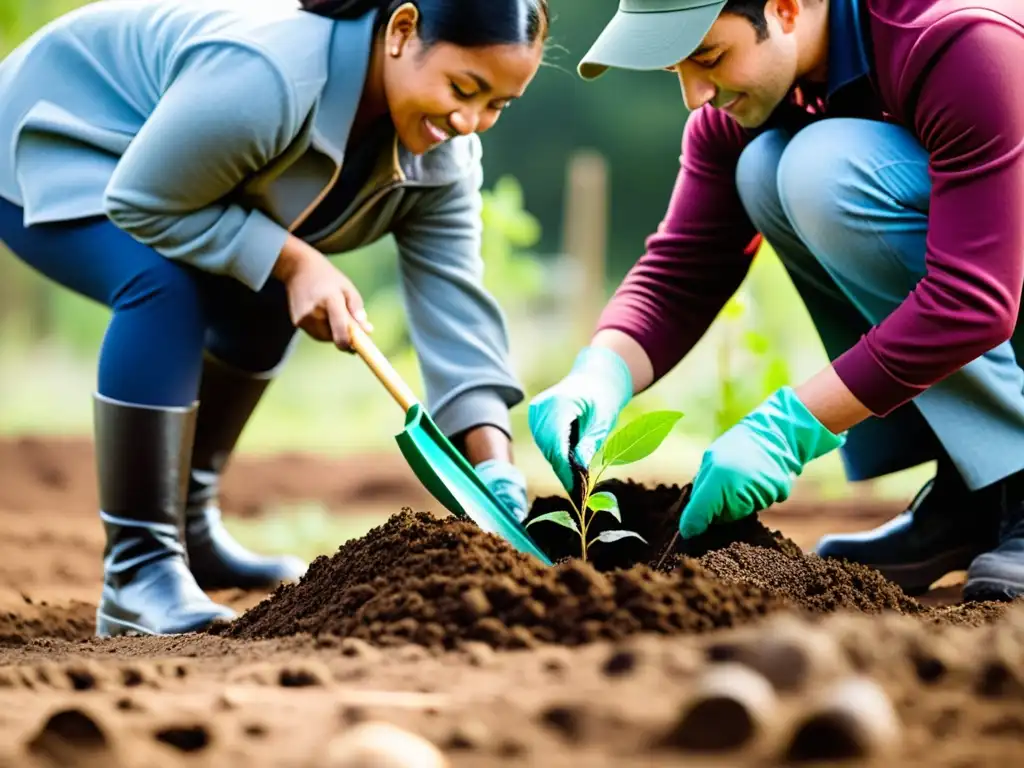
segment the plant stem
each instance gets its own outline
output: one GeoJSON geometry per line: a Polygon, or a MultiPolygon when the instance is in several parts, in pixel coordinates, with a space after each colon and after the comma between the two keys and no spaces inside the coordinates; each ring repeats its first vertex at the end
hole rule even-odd
{"type": "MultiPolygon", "coordinates": [[[[585,514],[576,505],[572,498],[572,494],[570,492],[568,499],[571,506],[576,515],[579,525],[579,533],[581,541],[581,554],[583,561],[586,561],[587,555],[586,537],[585,514]]],[[[586,508],[586,501],[587,495],[584,491],[583,506],[584,511],[586,508]]]]}
{"type": "Polygon", "coordinates": [[[585,485],[580,516],[580,531],[582,559],[585,563],[588,557],[587,534],[589,525],[588,514],[588,505],[589,493],[585,485]]]}
{"type": "Polygon", "coordinates": [[[591,477],[588,473],[583,475],[582,482],[583,487],[582,510],[579,514],[581,535],[581,549],[583,561],[586,562],[588,558],[588,545],[587,536],[589,525],[592,521],[596,513],[589,509],[589,498],[599,481],[604,469],[603,466],[595,476],[591,477]]]}

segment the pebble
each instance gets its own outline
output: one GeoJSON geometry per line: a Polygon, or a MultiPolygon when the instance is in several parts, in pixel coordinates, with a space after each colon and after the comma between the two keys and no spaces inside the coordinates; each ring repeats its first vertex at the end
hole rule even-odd
{"type": "Polygon", "coordinates": [[[754,631],[745,633],[734,639],[726,639],[709,645],[706,652],[712,662],[737,662],[761,674],[780,692],[790,693],[801,690],[816,680],[831,678],[848,670],[848,665],[840,646],[823,632],[785,616],[779,616],[754,631]]]}
{"type": "Polygon", "coordinates": [[[386,722],[367,722],[355,726],[332,740],[328,746],[325,768],[448,768],[449,763],[441,751],[430,742],[420,736],[386,722]]]}
{"type": "Polygon", "coordinates": [[[724,661],[711,667],[697,680],[695,692],[684,705],[678,722],[664,738],[665,746],[688,751],[725,751],[743,748],[758,739],[770,725],[777,707],[777,697],[771,684],[764,676],[744,665],[724,661]]]}
{"type": "Polygon", "coordinates": [[[850,677],[828,688],[809,708],[808,712],[797,723],[785,754],[789,762],[812,762],[816,761],[876,758],[889,753],[898,746],[901,734],[901,725],[893,704],[882,688],[872,680],[862,677],[850,677]]]}

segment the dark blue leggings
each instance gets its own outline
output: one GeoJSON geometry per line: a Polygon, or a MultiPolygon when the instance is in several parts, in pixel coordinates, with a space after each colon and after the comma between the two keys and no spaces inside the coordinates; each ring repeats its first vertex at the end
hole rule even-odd
{"type": "Polygon", "coordinates": [[[179,406],[191,404],[197,396],[204,348],[228,365],[250,372],[266,372],[283,361],[296,330],[290,321],[286,292],[279,281],[272,279],[257,293],[230,277],[215,275],[170,260],[132,238],[103,217],[23,227],[23,210],[0,197],[0,240],[21,260],[47,278],[112,309],[112,316],[100,349],[97,388],[102,395],[125,402],[155,406],[179,406]]]}

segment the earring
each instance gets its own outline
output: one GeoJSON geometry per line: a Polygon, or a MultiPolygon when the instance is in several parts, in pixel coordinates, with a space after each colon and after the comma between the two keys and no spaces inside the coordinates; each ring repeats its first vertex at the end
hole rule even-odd
{"type": "Polygon", "coordinates": [[[400,50],[397,46],[392,48],[391,53],[393,57],[398,57],[400,52],[400,50]]]}

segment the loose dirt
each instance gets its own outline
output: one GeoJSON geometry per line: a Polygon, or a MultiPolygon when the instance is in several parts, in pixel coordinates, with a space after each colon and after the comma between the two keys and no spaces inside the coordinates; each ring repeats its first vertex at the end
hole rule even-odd
{"type": "Polygon", "coordinates": [[[533,647],[541,643],[576,645],[601,639],[620,639],[642,631],[670,634],[693,633],[742,624],[784,605],[767,593],[738,581],[723,585],[693,560],[666,575],[641,564],[629,570],[604,573],[581,561],[569,561],[551,569],[470,523],[406,511],[364,536],[341,547],[334,556],[318,558],[299,585],[284,587],[231,625],[229,636],[249,639],[289,636],[298,633],[355,637],[385,646],[410,642],[449,650],[466,641],[479,641],[496,648],[533,647]]]}
{"type": "MultiPolygon", "coordinates": [[[[976,623],[979,612],[987,621],[1005,608],[992,604],[936,611],[923,606],[871,568],[804,554],[796,544],[751,516],[739,522],[715,526],[704,535],[681,544],[669,567],[655,572],[651,559],[656,553],[649,543],[626,539],[604,547],[591,563],[569,556],[580,543],[574,532],[550,522],[531,526],[537,544],[558,563],[551,569],[470,523],[407,510],[362,537],[343,545],[333,556],[318,558],[300,584],[284,587],[222,631],[238,639],[280,638],[302,633],[359,638],[383,646],[411,643],[449,650],[471,640],[496,648],[529,648],[545,642],[572,646],[599,640],[620,640],[637,633],[689,634],[745,625],[771,612],[790,610],[813,615],[851,609],[870,614],[891,612],[951,623],[976,623]],[[629,567],[615,547],[628,541],[634,564],[629,567]]],[[[606,514],[612,524],[650,535],[660,527],[664,512],[683,489],[663,486],[649,493],[633,482],[607,485],[619,499],[623,524],[606,514]]],[[[563,500],[545,497],[532,505],[530,520],[562,506],[563,500]]],[[[610,525],[596,518],[591,536],[610,525]]]]}
{"type": "Polygon", "coordinates": [[[78,601],[73,601],[66,605],[52,606],[44,601],[36,604],[31,597],[24,594],[21,598],[22,605],[12,606],[6,610],[0,607],[0,644],[17,645],[41,638],[56,638],[64,640],[73,640],[90,635],[95,631],[95,605],[78,601]]]}
{"type": "MultiPolygon", "coordinates": [[[[29,473],[3,468],[0,551],[0,766],[342,766],[371,753],[376,766],[399,737],[370,725],[384,720],[421,737],[422,766],[620,766],[821,764],[927,766],[1016,766],[1024,741],[1024,606],[960,606],[955,586],[915,601],[871,570],[821,560],[804,552],[823,531],[871,528],[899,509],[890,507],[792,504],[711,532],[674,553],[660,572],[652,567],[652,548],[632,539],[592,548],[593,562],[577,563],[571,532],[543,522],[529,529],[559,564],[547,569],[466,523],[400,507],[435,508],[409,494],[404,481],[367,490],[368,503],[392,505],[388,522],[315,561],[302,582],[268,594],[229,592],[214,595],[244,612],[238,621],[209,633],[169,638],[93,639],[92,615],[99,586],[99,530],[90,506],[85,453],[35,440],[0,450],[29,473]]],[[[359,511],[358,482],[349,479],[348,493],[329,485],[348,471],[340,462],[290,457],[239,463],[230,470],[286,500],[297,465],[344,511],[359,511]]],[[[627,527],[653,540],[680,487],[609,484],[619,498],[624,523],[598,519],[591,534],[608,527],[627,527]]],[[[352,464],[380,477],[402,477],[402,470],[368,459],[352,464]]],[[[240,487],[248,515],[260,514],[259,497],[240,487]]],[[[534,517],[565,502],[543,497],[532,508],[534,517]]]]}

